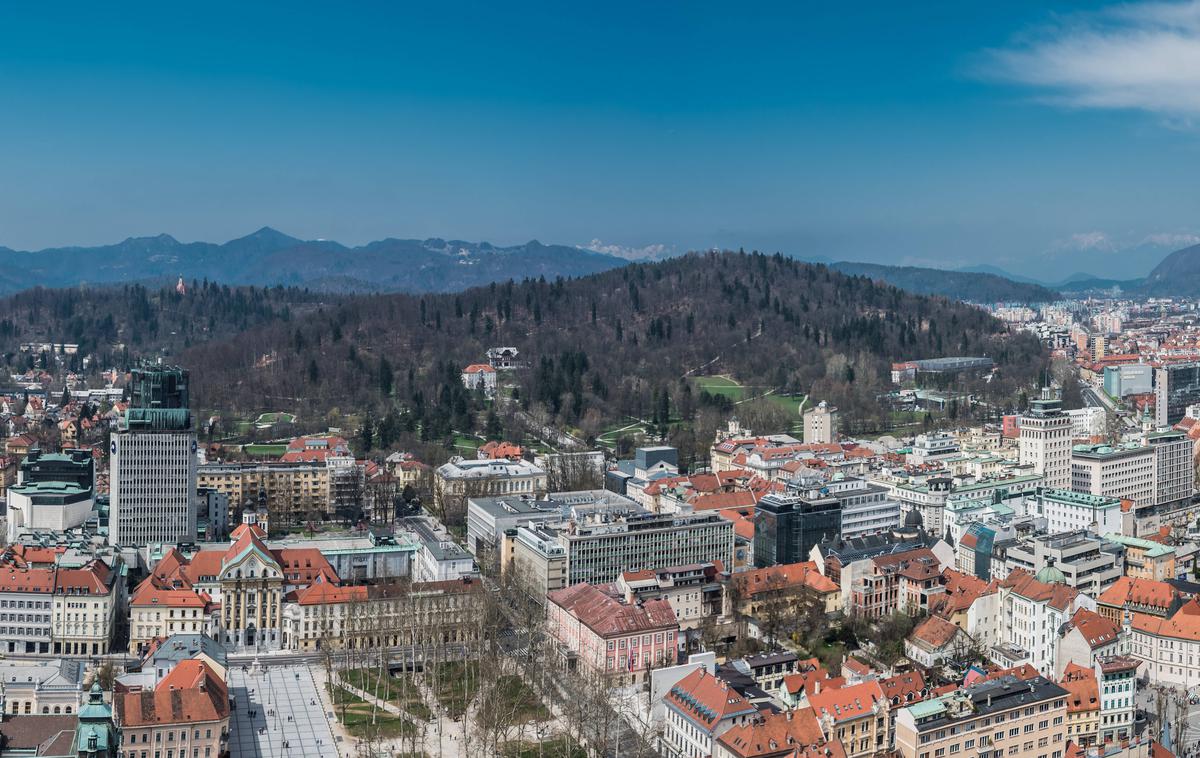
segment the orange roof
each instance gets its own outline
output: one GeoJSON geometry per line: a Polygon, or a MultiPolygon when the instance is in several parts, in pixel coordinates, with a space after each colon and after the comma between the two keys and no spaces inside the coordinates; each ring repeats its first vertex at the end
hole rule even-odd
{"type": "Polygon", "coordinates": [[[934,649],[941,649],[951,643],[961,630],[953,624],[937,616],[928,616],[916,626],[910,636],[914,639],[924,643],[934,649]]]}
{"type": "Polygon", "coordinates": [[[1005,676],[1013,676],[1022,681],[1027,681],[1041,675],[1031,664],[1024,663],[1018,666],[1006,669],[999,669],[991,672],[977,681],[989,681],[1001,678],[1005,676]]]}
{"type": "Polygon", "coordinates": [[[53,568],[24,568],[18,569],[10,566],[5,570],[0,569],[0,591],[13,592],[53,593],[55,580],[54,576],[55,572],[53,568]]]}
{"type": "Polygon", "coordinates": [[[830,593],[839,591],[838,585],[819,571],[815,562],[807,561],[798,563],[777,565],[738,573],[734,576],[746,594],[751,597],[759,593],[777,591],[805,586],[819,593],[830,593]]]}
{"type": "Polygon", "coordinates": [[[495,373],[495,369],[488,364],[470,364],[462,372],[466,374],[485,373],[495,373]]]}
{"type": "Polygon", "coordinates": [[[1164,618],[1145,613],[1133,612],[1131,616],[1131,625],[1133,629],[1149,634],[1160,637],[1200,641],[1200,616],[1190,614],[1176,613],[1172,618],[1164,618]]]}
{"type": "Polygon", "coordinates": [[[118,727],[136,727],[171,724],[188,724],[223,720],[229,718],[229,704],[226,684],[203,660],[191,659],[179,662],[153,689],[114,694],[114,720],[118,727]]]}
{"type": "Polygon", "coordinates": [[[368,590],[366,586],[338,586],[336,577],[322,572],[311,584],[293,593],[293,600],[303,606],[355,602],[362,602],[368,600],[368,590]]]}
{"type": "Polygon", "coordinates": [[[753,512],[740,507],[725,508],[718,511],[718,515],[725,519],[733,522],[735,534],[740,537],[747,540],[753,540],[755,531],[753,512]]]}
{"type": "Polygon", "coordinates": [[[247,532],[252,532],[260,539],[266,539],[267,535],[257,524],[253,524],[241,523],[230,532],[230,539],[236,542],[247,532]]]}
{"type": "Polygon", "coordinates": [[[825,689],[809,697],[810,706],[819,718],[829,714],[837,723],[872,715],[872,706],[877,702],[885,700],[881,687],[877,681],[869,681],[860,684],[838,689],[825,689]]]}
{"type": "Polygon", "coordinates": [[[1044,583],[1039,581],[1026,571],[1018,568],[1013,570],[1000,586],[1010,589],[1017,594],[1027,599],[1046,603],[1050,606],[1059,610],[1066,610],[1079,594],[1076,590],[1061,583],[1044,583]]]}
{"type": "Polygon", "coordinates": [[[924,696],[923,691],[926,687],[926,683],[921,673],[917,671],[911,671],[878,681],[884,696],[894,705],[904,705],[921,700],[924,696]]]}
{"type": "Polygon", "coordinates": [[[1070,622],[1073,627],[1079,630],[1092,649],[1113,644],[1118,640],[1119,628],[1115,622],[1087,609],[1081,608],[1075,613],[1070,622]]]}
{"type": "Polygon", "coordinates": [[[693,510],[706,510],[753,506],[757,503],[761,496],[756,492],[744,490],[724,493],[714,493],[697,495],[689,500],[693,510]]]}
{"type": "Polygon", "coordinates": [[[509,459],[509,460],[522,458],[524,454],[524,449],[519,445],[513,443],[497,441],[490,441],[478,449],[482,457],[493,460],[502,459],[509,459]]]}
{"type": "Polygon", "coordinates": [[[1179,593],[1175,588],[1166,582],[1122,576],[1096,598],[1097,603],[1114,607],[1124,607],[1128,605],[1136,605],[1155,608],[1167,611],[1179,598],[1179,593]]]}
{"type": "Polygon", "coordinates": [[[1068,691],[1067,705],[1069,713],[1092,711],[1099,711],[1100,705],[1098,686],[1095,671],[1072,662],[1065,668],[1059,685],[1068,691]]]}
{"type": "Polygon", "coordinates": [[[83,568],[71,569],[58,568],[55,574],[55,591],[71,594],[108,595],[110,590],[109,582],[112,572],[108,565],[101,561],[92,558],[83,568]]]}
{"type": "Polygon", "coordinates": [[[208,605],[209,599],[207,595],[198,594],[189,589],[175,589],[167,586],[163,580],[156,576],[150,576],[141,582],[137,587],[129,603],[131,607],[142,606],[154,606],[172,608],[203,608],[208,605]]]}
{"type": "Polygon", "coordinates": [[[827,742],[812,708],[804,708],[791,711],[775,713],[767,711],[744,724],[734,726],[718,739],[725,752],[739,758],[771,758],[782,755],[781,750],[791,750],[785,754],[790,758],[845,758],[845,751],[839,740],[827,742]]]}
{"type": "Polygon", "coordinates": [[[699,668],[678,681],[664,697],[665,702],[708,731],[727,719],[756,713],[757,709],[744,697],[731,687],[722,679],[710,673],[704,668],[699,668]]]}

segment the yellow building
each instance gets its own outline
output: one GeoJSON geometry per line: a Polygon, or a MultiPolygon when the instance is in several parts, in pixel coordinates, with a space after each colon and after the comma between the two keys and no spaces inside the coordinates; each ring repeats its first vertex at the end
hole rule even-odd
{"type": "Polygon", "coordinates": [[[274,517],[289,523],[306,519],[311,512],[330,513],[333,509],[330,484],[331,478],[330,468],[323,462],[271,462],[267,463],[233,463],[205,464],[198,467],[196,485],[214,489],[228,496],[232,508],[248,502],[259,503],[261,498],[274,517]]]}
{"type": "Polygon", "coordinates": [[[936,756],[998,754],[1037,758],[1048,758],[1063,754],[1067,737],[1066,726],[1068,691],[1040,675],[1024,680],[1010,674],[959,689],[953,692],[900,709],[895,715],[895,750],[903,758],[932,758],[936,756]]]}

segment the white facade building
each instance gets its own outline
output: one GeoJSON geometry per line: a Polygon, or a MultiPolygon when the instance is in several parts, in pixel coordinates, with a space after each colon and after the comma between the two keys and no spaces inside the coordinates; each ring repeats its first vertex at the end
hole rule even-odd
{"type": "Polygon", "coordinates": [[[837,409],[829,406],[822,400],[816,407],[803,412],[804,444],[828,444],[834,442],[837,436],[837,409]]]}
{"type": "Polygon", "coordinates": [[[1073,438],[1087,438],[1104,434],[1106,426],[1106,410],[1101,407],[1090,406],[1066,411],[1067,416],[1071,419],[1071,432],[1073,438]]]}
{"type": "Polygon", "coordinates": [[[1031,465],[1035,472],[1042,476],[1044,486],[1065,490],[1071,486],[1071,419],[1061,411],[1061,401],[1047,388],[1043,388],[1041,397],[1031,401],[1029,411],[1018,418],[1019,428],[1019,452],[1021,465],[1031,465]]]}

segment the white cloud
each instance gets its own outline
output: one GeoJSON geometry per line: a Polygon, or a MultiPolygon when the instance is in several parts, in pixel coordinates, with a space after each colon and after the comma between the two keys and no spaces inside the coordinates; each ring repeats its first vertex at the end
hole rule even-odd
{"type": "Polygon", "coordinates": [[[1118,248],[1106,233],[1098,231],[1078,233],[1070,235],[1067,239],[1058,240],[1053,243],[1052,248],[1057,251],[1085,251],[1108,252],[1114,251],[1118,248]]]}
{"type": "Polygon", "coordinates": [[[603,243],[600,239],[593,239],[589,244],[581,246],[585,249],[631,260],[656,259],[670,256],[675,251],[673,247],[663,244],[652,244],[640,247],[634,247],[603,243]]]}
{"type": "Polygon", "coordinates": [[[1096,13],[1067,16],[1054,27],[1041,29],[1007,49],[991,51],[988,73],[1001,79],[1038,88],[1048,100],[1073,107],[1141,110],[1159,114],[1175,127],[1189,127],[1192,116],[1200,115],[1200,0],[1184,2],[1154,2],[1119,5],[1096,13]]]}
{"type": "Polygon", "coordinates": [[[1156,233],[1148,235],[1143,239],[1142,244],[1147,245],[1176,249],[1192,246],[1200,243],[1200,235],[1185,233],[1156,233]]]}

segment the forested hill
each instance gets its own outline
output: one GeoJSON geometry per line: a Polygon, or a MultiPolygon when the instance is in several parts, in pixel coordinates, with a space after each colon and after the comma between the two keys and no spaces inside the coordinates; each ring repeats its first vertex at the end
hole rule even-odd
{"type": "Polygon", "coordinates": [[[884,265],[853,262],[840,262],[832,264],[833,268],[848,274],[867,276],[897,286],[914,293],[948,297],[974,303],[1018,302],[1025,303],[1051,302],[1062,297],[1059,293],[1038,284],[1016,281],[992,273],[951,271],[928,268],[884,265]]]}
{"type": "Polygon", "coordinates": [[[0,299],[0,354],[5,354],[10,367],[23,371],[36,356],[26,353],[17,360],[17,347],[24,342],[76,343],[81,349],[71,357],[70,369],[79,371],[82,356],[93,356],[91,369],[124,368],[139,357],[171,356],[193,344],[227,337],[262,324],[288,321],[338,297],[297,288],[231,287],[204,281],[187,283],[183,294],[174,287],[150,288],[138,284],[60,289],[33,288],[0,299]]]}
{"type": "Polygon", "coordinates": [[[685,419],[697,406],[685,374],[726,372],[749,384],[785,391],[808,392],[861,414],[881,413],[876,394],[887,390],[889,364],[895,360],[947,355],[989,355],[1002,367],[997,379],[979,390],[1001,398],[1035,377],[1046,361],[1040,345],[1030,335],[1006,333],[1005,326],[981,310],[950,300],[911,294],[889,285],[776,255],[709,253],[629,266],[573,280],[507,282],[444,295],[372,295],[347,298],[301,317],[261,325],[225,339],[192,346],[179,360],[193,371],[195,391],[203,407],[243,411],[288,408],[313,417],[334,409],[369,408],[380,415],[394,410],[432,436],[471,424],[472,403],[462,397],[459,373],[466,364],[483,361],[488,346],[515,345],[533,366],[511,378],[519,383],[519,403],[544,418],[589,432],[602,421],[628,415],[646,418],[665,404],[685,419]]]}

